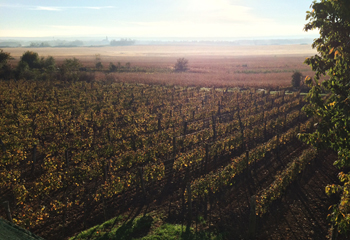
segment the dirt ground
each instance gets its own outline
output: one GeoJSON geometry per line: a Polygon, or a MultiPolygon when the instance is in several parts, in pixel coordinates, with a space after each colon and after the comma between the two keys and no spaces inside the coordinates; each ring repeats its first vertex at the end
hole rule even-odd
{"type": "MultiPolygon", "coordinates": [[[[337,202],[336,197],[330,197],[325,194],[325,187],[329,184],[338,183],[337,175],[339,170],[332,165],[337,156],[333,152],[325,151],[319,154],[317,158],[308,165],[297,181],[290,185],[283,197],[273,203],[268,212],[261,218],[257,217],[256,234],[252,239],[265,240],[287,239],[292,240],[327,239],[330,226],[327,216],[331,211],[329,207],[337,202]]],[[[234,187],[230,187],[214,197],[206,219],[206,223],[198,225],[198,229],[206,229],[224,234],[224,239],[248,239],[249,217],[250,211],[249,200],[252,195],[268,186],[274,179],[275,174],[283,169],[285,164],[307,147],[306,145],[300,145],[291,152],[291,148],[286,148],[283,162],[277,162],[273,155],[257,166],[257,171],[251,180],[247,180],[244,174],[239,177],[234,187]]],[[[180,224],[186,224],[181,215],[181,199],[177,193],[162,200],[152,201],[147,204],[140,204],[140,198],[136,196],[126,201],[130,204],[122,210],[115,201],[109,213],[111,217],[123,213],[129,220],[144,213],[148,213],[159,216],[168,216],[165,222],[180,224]]],[[[90,223],[90,227],[102,222],[101,209],[96,208],[90,223]]],[[[79,224],[72,223],[72,228],[69,232],[80,228],[79,224]]],[[[52,240],[60,238],[51,234],[52,240]]],[[[192,227],[197,228],[197,223],[193,222],[192,227]]],[[[345,237],[338,237],[339,240],[346,239],[345,237]]],[[[194,211],[194,217],[198,214],[194,211]]],[[[203,217],[203,212],[199,213],[203,217]]]]}
{"type": "MultiPolygon", "coordinates": [[[[310,163],[294,183],[290,185],[282,198],[273,202],[267,213],[262,217],[257,217],[256,224],[256,233],[253,239],[266,240],[287,239],[291,240],[308,239],[327,239],[330,227],[330,223],[327,219],[327,215],[331,213],[330,206],[337,203],[338,199],[334,196],[330,197],[325,194],[325,187],[329,184],[338,183],[338,177],[339,169],[333,166],[333,163],[336,159],[336,154],[330,151],[325,151],[320,153],[316,159],[310,163]]],[[[242,183],[238,183],[236,188],[230,193],[221,198],[219,203],[213,214],[213,225],[221,231],[227,233],[227,239],[248,239],[249,220],[250,210],[250,197],[260,190],[268,186],[274,179],[275,174],[283,169],[284,161],[288,163],[288,158],[293,156],[292,151],[289,156],[285,155],[281,165],[275,161],[263,163],[258,170],[256,176],[253,175],[254,182],[243,179],[242,183]]],[[[304,147],[295,148],[294,154],[298,154],[304,147]]],[[[336,239],[347,239],[340,237],[336,239]]]]}
{"type": "Polygon", "coordinates": [[[282,201],[276,204],[269,214],[260,220],[260,226],[257,238],[261,240],[268,239],[325,239],[331,224],[327,220],[327,216],[332,211],[327,209],[336,202],[336,198],[328,197],[325,193],[325,187],[329,184],[338,182],[337,175],[339,170],[332,165],[336,158],[336,154],[330,153],[321,156],[315,161],[313,165],[309,165],[298,183],[292,185],[285,196],[283,197],[282,201]]]}

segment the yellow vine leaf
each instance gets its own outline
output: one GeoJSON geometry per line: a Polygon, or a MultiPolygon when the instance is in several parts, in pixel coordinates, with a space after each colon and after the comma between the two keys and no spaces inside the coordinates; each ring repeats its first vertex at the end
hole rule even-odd
{"type": "Polygon", "coordinates": [[[337,55],[341,56],[341,53],[337,50],[335,53],[335,58],[337,55]]]}

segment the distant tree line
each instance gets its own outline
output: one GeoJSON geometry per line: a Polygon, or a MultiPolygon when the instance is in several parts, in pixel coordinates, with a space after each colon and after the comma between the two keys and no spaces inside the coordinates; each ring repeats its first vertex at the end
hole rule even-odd
{"type": "Polygon", "coordinates": [[[94,75],[80,70],[82,66],[81,62],[77,58],[69,59],[65,59],[63,63],[58,67],[55,60],[52,56],[44,57],[39,57],[38,53],[31,51],[27,51],[21,56],[19,61],[16,67],[12,67],[10,61],[12,58],[9,53],[5,52],[0,48],[0,80],[18,79],[35,80],[50,80],[59,79],[65,81],[79,81],[83,80],[88,82],[94,80],[94,75]]]}
{"type": "Polygon", "coordinates": [[[32,42],[29,47],[33,47],[37,48],[42,47],[51,47],[51,45],[47,42],[43,42],[39,43],[35,42],[32,42]]]}
{"type": "MultiPolygon", "coordinates": [[[[107,69],[102,65],[100,54],[96,54],[96,60],[95,67],[85,67],[77,58],[65,59],[62,64],[58,66],[55,60],[52,56],[44,57],[39,57],[38,53],[31,51],[26,51],[21,57],[16,67],[12,67],[10,60],[14,59],[9,55],[11,54],[0,49],[0,80],[18,79],[37,80],[53,80],[57,79],[65,81],[87,81],[89,82],[94,81],[95,76],[93,72],[97,71],[101,71],[107,74],[116,72],[120,73],[127,72],[150,72],[159,71],[152,68],[148,69],[135,66],[132,67],[130,62],[126,62],[124,66],[119,62],[116,64],[111,61],[107,69]]],[[[174,72],[184,72],[188,70],[188,60],[184,58],[179,58],[174,67],[174,72]]]]}
{"type": "MultiPolygon", "coordinates": [[[[77,40],[73,41],[60,41],[52,42],[48,41],[42,42],[31,42],[29,46],[29,47],[34,48],[54,47],[77,47],[84,46],[84,42],[80,40],[77,40]]],[[[20,43],[17,47],[21,47],[20,43]]]]}
{"type": "Polygon", "coordinates": [[[118,41],[114,40],[113,39],[110,43],[111,46],[124,46],[133,45],[135,44],[135,40],[125,38],[125,39],[123,38],[118,41]]]}
{"type": "Polygon", "coordinates": [[[55,60],[52,56],[44,57],[39,57],[38,53],[31,51],[26,51],[21,57],[16,67],[13,67],[10,62],[12,58],[9,53],[5,52],[0,48],[0,80],[18,79],[37,80],[42,80],[59,79],[65,81],[87,81],[89,82],[94,81],[95,76],[93,72],[96,71],[102,71],[108,73],[116,72],[120,73],[125,72],[146,72],[146,69],[137,67],[131,67],[131,62],[126,62],[124,66],[119,62],[116,64],[110,62],[108,69],[104,69],[99,53],[96,56],[96,63],[94,68],[84,66],[77,58],[65,59],[61,65],[57,65],[55,60]]]}
{"type": "Polygon", "coordinates": [[[19,47],[23,46],[18,42],[14,42],[6,41],[4,42],[0,42],[0,47],[4,48],[7,47],[19,47]]]}
{"type": "Polygon", "coordinates": [[[138,68],[134,68],[132,69],[131,67],[131,63],[129,62],[126,63],[125,66],[122,66],[120,62],[116,63],[118,64],[116,65],[111,62],[110,61],[109,67],[109,71],[112,72],[130,72],[137,71],[138,68]]]}

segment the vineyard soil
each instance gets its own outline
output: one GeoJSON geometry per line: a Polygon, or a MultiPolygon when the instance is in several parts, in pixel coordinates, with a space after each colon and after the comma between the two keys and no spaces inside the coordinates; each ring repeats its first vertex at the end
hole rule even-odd
{"type": "MultiPolygon", "coordinates": [[[[328,207],[336,203],[336,199],[328,197],[325,193],[324,188],[330,182],[337,182],[337,176],[338,170],[332,165],[337,155],[331,152],[324,151],[311,165],[309,165],[298,181],[291,185],[286,194],[280,201],[275,202],[271,209],[271,211],[257,221],[256,239],[263,240],[278,240],[287,239],[291,240],[306,239],[326,239],[330,226],[326,216],[330,213],[328,207]]],[[[248,184],[243,178],[240,183],[223,198],[227,198],[224,205],[218,206],[211,218],[209,223],[203,224],[198,223],[198,233],[209,231],[223,234],[224,239],[246,239],[247,227],[249,224],[249,199],[252,189],[257,186],[257,182],[248,184]]],[[[107,228],[101,225],[95,229],[91,229],[87,231],[91,237],[81,239],[100,239],[96,236],[107,236],[116,229],[120,228],[121,224],[129,222],[138,216],[142,216],[147,213],[151,217],[156,220],[150,229],[151,234],[163,224],[168,223],[181,223],[181,219],[168,218],[160,217],[168,215],[168,205],[181,205],[181,202],[172,202],[171,198],[161,202],[161,205],[157,202],[137,207],[130,205],[129,211],[124,212],[125,217],[116,224],[117,220],[113,221],[113,226],[107,228]]],[[[266,169],[262,168],[260,173],[254,178],[256,182],[258,178],[262,180],[268,171],[274,172],[276,166],[271,165],[266,169]]],[[[273,178],[273,174],[268,174],[265,178],[273,178]]],[[[97,218],[103,218],[100,214],[97,218]]]]}
{"type": "Polygon", "coordinates": [[[334,183],[338,181],[337,176],[339,170],[332,165],[337,157],[335,153],[328,152],[320,156],[312,166],[311,164],[298,182],[292,185],[283,199],[271,209],[272,211],[265,216],[261,221],[259,232],[258,240],[272,239],[326,239],[330,226],[326,216],[331,212],[327,209],[332,205],[337,203],[336,199],[328,197],[325,193],[325,186],[330,183],[334,183]]]}

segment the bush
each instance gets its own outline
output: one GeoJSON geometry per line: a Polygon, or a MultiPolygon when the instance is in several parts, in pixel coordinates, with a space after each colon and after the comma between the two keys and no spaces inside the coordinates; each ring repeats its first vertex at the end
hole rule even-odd
{"type": "Polygon", "coordinates": [[[111,62],[110,61],[109,67],[109,71],[112,72],[116,72],[118,69],[118,67],[111,62]]]}
{"type": "Polygon", "coordinates": [[[1,50],[0,48],[0,78],[8,79],[11,78],[12,74],[12,71],[11,67],[8,62],[11,58],[10,53],[3,52],[2,48],[1,50]]]}
{"type": "Polygon", "coordinates": [[[63,63],[60,68],[61,81],[62,80],[72,82],[78,81],[80,76],[80,74],[79,70],[82,66],[82,65],[78,59],[74,58],[72,59],[65,59],[63,63]]]}
{"type": "Polygon", "coordinates": [[[95,81],[95,74],[91,73],[86,73],[86,72],[84,73],[80,73],[79,76],[78,81],[84,81],[90,83],[95,81]]]}
{"type": "Polygon", "coordinates": [[[292,76],[292,81],[291,81],[293,88],[300,88],[300,84],[302,80],[302,76],[303,76],[299,71],[295,71],[292,76]]]}
{"type": "Polygon", "coordinates": [[[29,68],[40,68],[40,61],[41,63],[38,53],[30,51],[26,51],[22,56],[20,60],[20,62],[23,62],[28,64],[29,68]]]}
{"type": "Polygon", "coordinates": [[[100,61],[98,62],[97,62],[95,66],[97,70],[102,70],[103,69],[103,65],[100,61]]]}
{"type": "Polygon", "coordinates": [[[40,79],[44,80],[50,78],[57,68],[56,67],[55,59],[53,57],[49,56],[47,58],[41,57],[40,59],[38,53],[30,51],[26,51],[21,57],[16,69],[15,74],[16,78],[35,79],[40,79]]]}
{"type": "Polygon", "coordinates": [[[79,60],[74,57],[73,59],[65,59],[61,67],[63,69],[66,71],[78,71],[79,69],[82,65],[79,60]]]}
{"type": "Polygon", "coordinates": [[[188,60],[184,58],[179,58],[176,63],[174,67],[174,70],[177,72],[183,72],[188,70],[188,60]]]}

